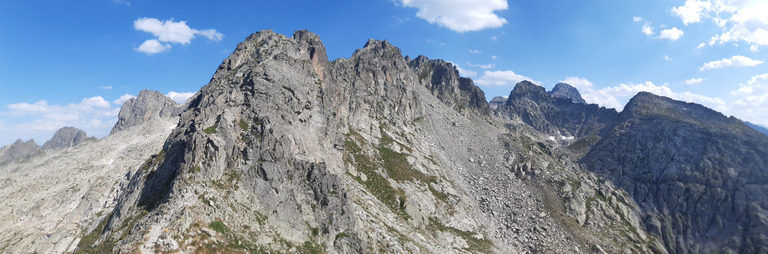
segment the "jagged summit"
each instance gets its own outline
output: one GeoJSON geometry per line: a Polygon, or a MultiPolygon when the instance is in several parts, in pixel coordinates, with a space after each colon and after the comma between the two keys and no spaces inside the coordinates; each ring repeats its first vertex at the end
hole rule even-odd
{"type": "Polygon", "coordinates": [[[566,83],[557,83],[552,90],[548,93],[552,96],[558,98],[570,99],[572,102],[586,104],[586,102],[581,96],[578,90],[574,87],[566,83]]]}
{"type": "Polygon", "coordinates": [[[25,142],[19,139],[13,143],[0,148],[0,165],[6,163],[16,160],[25,158],[39,151],[41,147],[32,139],[25,142]]]}
{"type": "Polygon", "coordinates": [[[485,94],[479,87],[475,86],[473,81],[468,78],[460,77],[458,70],[452,63],[442,60],[433,60],[421,55],[407,63],[411,69],[418,75],[420,83],[429,89],[435,96],[448,105],[459,109],[466,108],[473,109],[483,114],[489,114],[490,110],[488,103],[485,100],[485,94]]]}
{"type": "Polygon", "coordinates": [[[56,131],[52,138],[48,141],[42,146],[42,150],[47,150],[65,148],[70,148],[76,146],[85,141],[89,139],[95,139],[95,138],[87,136],[86,132],[81,130],[74,127],[63,127],[56,131]]]}
{"type": "Polygon", "coordinates": [[[118,120],[113,127],[110,133],[110,135],[130,127],[142,124],[153,118],[168,118],[179,114],[177,110],[178,104],[163,94],[157,91],[145,90],[140,91],[137,98],[131,98],[123,104],[118,115],[118,120]]]}
{"type": "Polygon", "coordinates": [[[618,113],[615,109],[609,109],[593,104],[576,103],[572,99],[556,97],[546,92],[545,88],[526,80],[517,83],[511,92],[504,106],[500,106],[496,110],[499,115],[507,115],[514,119],[518,119],[539,131],[556,136],[572,137],[601,136],[616,120],[618,113]]]}

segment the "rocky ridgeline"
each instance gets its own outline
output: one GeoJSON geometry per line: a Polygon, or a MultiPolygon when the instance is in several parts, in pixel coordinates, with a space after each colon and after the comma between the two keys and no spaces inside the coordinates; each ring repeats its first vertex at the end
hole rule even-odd
{"type": "MultiPolygon", "coordinates": [[[[267,30],[250,35],[218,68],[210,82],[181,107],[158,93],[146,91],[124,105],[110,137],[75,147],[30,155],[28,160],[14,160],[0,167],[0,195],[19,197],[0,209],[0,225],[0,252],[18,251],[95,253],[160,252],[423,253],[455,252],[470,253],[649,253],[766,252],[765,165],[767,138],[737,120],[700,106],[640,92],[621,112],[584,103],[576,88],[560,83],[550,92],[528,81],[518,83],[508,97],[485,102],[483,92],[447,61],[402,57],[400,50],[386,41],[370,40],[349,58],[329,61],[319,36],[303,30],[288,37],[267,30]],[[23,190],[46,189],[32,194],[23,190]]],[[[20,140],[13,147],[30,146],[20,140]]]]}
{"type": "Polygon", "coordinates": [[[140,167],[119,199],[114,211],[79,244],[79,252],[130,251],[234,252],[238,251],[295,252],[509,252],[663,251],[664,247],[642,229],[636,204],[620,190],[606,184],[568,158],[568,149],[548,143],[537,131],[511,118],[492,118],[483,94],[469,79],[461,78],[450,63],[421,56],[412,60],[402,56],[399,49],[385,41],[370,40],[349,58],[329,61],[318,35],[299,30],[291,38],[265,30],[248,37],[220,66],[208,85],[192,98],[180,116],[179,126],[172,132],[161,150],[140,167]]]}
{"type": "Polygon", "coordinates": [[[12,144],[0,148],[0,165],[15,161],[22,162],[27,161],[40,151],[52,150],[75,147],[86,141],[91,141],[96,140],[96,138],[87,136],[86,132],[73,127],[63,127],[56,131],[50,140],[46,141],[42,147],[40,146],[32,139],[26,142],[19,139],[12,144]]]}

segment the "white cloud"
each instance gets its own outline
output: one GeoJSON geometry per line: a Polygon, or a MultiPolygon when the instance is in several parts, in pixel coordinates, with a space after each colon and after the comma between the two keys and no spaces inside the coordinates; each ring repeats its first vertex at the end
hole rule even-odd
{"type": "Polygon", "coordinates": [[[81,129],[85,131],[90,135],[101,137],[106,136],[116,121],[119,107],[114,107],[102,97],[98,96],[83,99],[78,103],[73,103],[65,105],[50,104],[44,100],[32,103],[17,103],[4,106],[6,111],[0,113],[7,116],[14,123],[6,122],[4,129],[4,134],[0,141],[2,144],[10,142],[18,138],[26,140],[33,137],[39,144],[49,139],[57,129],[66,126],[73,126],[81,129]]]}
{"type": "Polygon", "coordinates": [[[643,19],[644,18],[635,16],[634,18],[633,16],[633,21],[635,22],[639,22],[643,20],[643,19]]]}
{"type": "Polygon", "coordinates": [[[585,78],[573,77],[569,77],[559,82],[567,83],[577,88],[586,102],[596,104],[621,111],[626,103],[635,95],[639,92],[643,91],[650,92],[657,95],[669,97],[673,99],[698,103],[717,110],[722,111],[727,109],[726,104],[721,98],[712,98],[688,92],[673,92],[666,84],[658,86],[649,81],[638,84],[621,84],[617,86],[595,89],[594,84],[585,78]]]}
{"type": "Polygon", "coordinates": [[[182,92],[180,93],[172,91],[165,95],[178,103],[185,103],[188,98],[192,97],[195,93],[191,92],[182,92]]]}
{"type": "Polygon", "coordinates": [[[470,70],[461,68],[460,66],[456,65],[454,65],[457,69],[459,72],[461,76],[468,77],[473,77],[477,75],[478,73],[475,71],[470,70]]]}
{"type": "Polygon", "coordinates": [[[736,55],[729,59],[727,58],[706,63],[699,68],[700,71],[715,69],[726,67],[745,67],[758,65],[764,62],[759,60],[754,60],[744,56],[736,55]]]}
{"type": "Polygon", "coordinates": [[[494,67],[496,65],[492,64],[473,64],[469,62],[467,62],[467,65],[471,67],[475,67],[483,69],[490,69],[494,67]]]}
{"type": "Polygon", "coordinates": [[[659,38],[662,39],[668,39],[673,41],[678,39],[684,35],[683,31],[675,27],[671,27],[673,28],[662,30],[660,33],[659,38]]]}
{"type": "Polygon", "coordinates": [[[121,105],[125,102],[132,98],[136,98],[135,96],[128,94],[124,94],[119,98],[111,102],[117,105],[121,105]]]}
{"type": "Polygon", "coordinates": [[[452,0],[448,1],[438,0],[399,0],[402,5],[406,7],[412,7],[418,9],[416,16],[425,20],[432,24],[436,24],[458,32],[476,31],[488,28],[497,28],[507,23],[506,19],[500,17],[493,12],[508,9],[508,4],[506,0],[452,0]]]}
{"type": "Polygon", "coordinates": [[[99,87],[104,90],[109,90],[113,88],[111,85],[109,86],[107,86],[99,87]]]}
{"type": "Polygon", "coordinates": [[[521,75],[517,74],[512,71],[485,71],[482,77],[476,80],[475,83],[485,86],[513,86],[518,83],[524,80],[530,81],[534,83],[539,83],[528,77],[521,75]]]}
{"type": "Polygon", "coordinates": [[[666,55],[663,56],[664,60],[670,62],[668,61],[673,61],[674,59],[666,55]]]}
{"type": "Polygon", "coordinates": [[[473,54],[478,54],[482,52],[478,50],[477,50],[470,49],[469,52],[473,54]]]}
{"type": "Polygon", "coordinates": [[[697,23],[707,19],[711,20],[723,32],[713,35],[707,44],[711,46],[715,44],[719,44],[740,42],[745,42],[751,46],[757,47],[768,45],[768,5],[768,1],[762,0],[687,0],[683,6],[675,7],[672,9],[672,13],[680,17],[685,24],[697,23]]]}
{"type": "Polygon", "coordinates": [[[152,40],[147,40],[138,47],[136,49],[137,51],[145,53],[150,55],[163,52],[170,49],[172,45],[168,44],[164,44],[154,39],[150,39],[152,40]]]}
{"type": "Polygon", "coordinates": [[[197,30],[189,27],[185,21],[176,22],[172,19],[163,21],[153,18],[144,17],[134,21],[134,29],[141,31],[152,33],[155,39],[147,40],[139,46],[136,50],[149,54],[159,53],[170,49],[172,43],[184,45],[189,44],[193,38],[199,35],[213,41],[221,41],[223,37],[222,34],[213,29],[197,30]]]}
{"type": "Polygon", "coordinates": [[[592,89],[593,87],[593,83],[585,78],[575,77],[568,77],[564,80],[559,81],[559,82],[568,84],[576,88],[581,91],[581,90],[585,90],[592,89]]]}
{"type": "Polygon", "coordinates": [[[496,60],[497,58],[498,60],[498,57],[494,55],[492,55],[491,58],[492,59],[496,60]]]}
{"type": "Polygon", "coordinates": [[[702,83],[704,79],[702,78],[690,78],[692,79],[688,79],[684,81],[683,80],[683,84],[688,85],[694,85],[702,83]]]}
{"type": "Polygon", "coordinates": [[[650,22],[647,22],[642,26],[641,31],[641,32],[648,36],[650,36],[654,34],[653,27],[652,27],[650,22]]]}
{"type": "Polygon", "coordinates": [[[495,41],[499,40],[497,39],[499,38],[495,35],[494,35],[490,37],[490,40],[495,41]]]}
{"type": "Polygon", "coordinates": [[[697,23],[701,21],[702,16],[706,16],[708,11],[712,9],[712,4],[708,1],[691,0],[687,0],[683,6],[673,7],[672,13],[680,17],[685,25],[693,23],[697,23]]]}
{"type": "Polygon", "coordinates": [[[751,77],[748,81],[746,85],[740,83],[740,87],[736,90],[731,91],[731,94],[739,97],[733,104],[733,112],[739,117],[755,123],[768,124],[768,115],[764,114],[768,111],[768,73],[765,73],[751,77]]]}

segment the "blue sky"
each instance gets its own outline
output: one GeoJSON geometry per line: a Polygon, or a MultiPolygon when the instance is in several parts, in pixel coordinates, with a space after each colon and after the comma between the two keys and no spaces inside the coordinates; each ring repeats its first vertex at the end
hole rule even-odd
{"type": "Polygon", "coordinates": [[[266,29],[289,35],[302,28],[319,34],[327,48],[330,59],[348,57],[370,38],[387,40],[412,57],[422,55],[455,63],[463,76],[471,77],[485,91],[488,98],[507,95],[518,81],[529,79],[549,89],[557,82],[566,81],[579,88],[587,102],[620,109],[637,91],[647,91],[681,100],[696,102],[748,121],[768,125],[768,47],[768,0],[666,0],[586,1],[447,0],[231,1],[150,1],[128,0],[52,1],[0,1],[0,127],[0,145],[8,144],[19,138],[44,142],[61,126],[76,126],[99,138],[107,135],[115,121],[122,102],[144,89],[158,90],[181,101],[207,83],[220,63],[249,34],[266,29]]]}

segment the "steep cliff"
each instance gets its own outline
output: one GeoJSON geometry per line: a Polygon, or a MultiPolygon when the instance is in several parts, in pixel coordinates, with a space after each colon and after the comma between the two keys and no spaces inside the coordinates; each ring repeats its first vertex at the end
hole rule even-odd
{"type": "Polygon", "coordinates": [[[648,231],[660,237],[671,253],[733,252],[748,253],[762,253],[768,251],[768,203],[766,198],[768,179],[768,137],[753,130],[738,119],[730,118],[697,104],[677,101],[642,92],[633,98],[619,115],[619,121],[592,149],[582,161],[589,169],[600,174],[628,192],[640,205],[644,212],[644,224],[648,231]]]}

